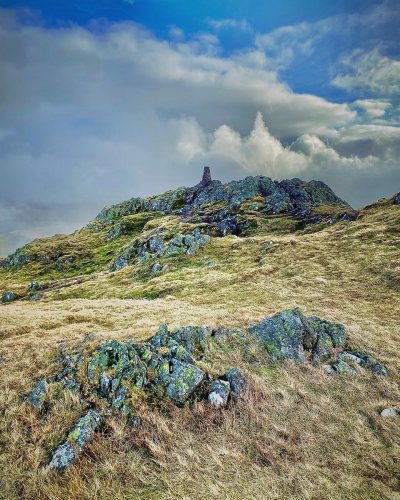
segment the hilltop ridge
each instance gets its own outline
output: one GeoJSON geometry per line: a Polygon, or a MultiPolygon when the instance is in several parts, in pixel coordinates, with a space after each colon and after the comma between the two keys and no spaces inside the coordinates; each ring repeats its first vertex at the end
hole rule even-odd
{"type": "MultiPolygon", "coordinates": [[[[327,185],[320,181],[305,182],[297,178],[278,182],[264,176],[249,176],[242,180],[224,183],[211,179],[210,167],[206,167],[203,179],[195,186],[187,188],[183,187],[145,198],[133,198],[115,205],[104,207],[96,217],[85,227],[69,236],[62,235],[34,240],[0,261],[0,269],[19,269],[30,264],[35,266],[34,273],[55,275],[53,273],[86,274],[107,267],[107,263],[117,259],[128,240],[145,234],[148,229],[164,228],[168,216],[176,218],[168,220],[169,226],[185,225],[185,232],[196,229],[211,236],[244,235],[262,231],[266,221],[275,226],[277,231],[290,231],[314,224],[317,230],[321,223],[331,223],[342,219],[353,220],[356,213],[347,203],[339,198],[327,185]]],[[[122,266],[111,265],[112,270],[122,266]]]]}

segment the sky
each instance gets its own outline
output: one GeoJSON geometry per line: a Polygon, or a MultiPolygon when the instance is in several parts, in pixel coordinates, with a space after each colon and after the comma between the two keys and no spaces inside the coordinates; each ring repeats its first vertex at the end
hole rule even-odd
{"type": "Polygon", "coordinates": [[[241,0],[78,0],[61,1],[47,0],[0,0],[0,255],[5,255],[34,238],[72,231],[86,225],[104,206],[136,196],[146,196],[181,186],[192,186],[200,180],[203,165],[211,165],[213,177],[224,181],[262,174],[278,180],[286,178],[318,179],[327,183],[337,194],[356,208],[400,191],[400,3],[396,0],[375,1],[343,0],[241,0]]]}

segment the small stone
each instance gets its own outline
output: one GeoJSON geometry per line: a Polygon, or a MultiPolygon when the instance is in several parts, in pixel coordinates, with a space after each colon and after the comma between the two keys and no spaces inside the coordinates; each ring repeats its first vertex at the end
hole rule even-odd
{"type": "Polygon", "coordinates": [[[357,371],[352,367],[343,361],[339,359],[338,359],[332,363],[332,366],[335,372],[340,374],[355,375],[357,374],[357,371]]]}
{"type": "Polygon", "coordinates": [[[327,364],[323,365],[322,364],[322,368],[327,375],[331,375],[331,374],[335,373],[335,371],[331,365],[327,364]]]}
{"type": "Polygon", "coordinates": [[[42,290],[44,287],[44,285],[40,282],[36,281],[32,281],[28,284],[27,291],[30,292],[34,292],[42,290]]]}
{"type": "Polygon", "coordinates": [[[226,381],[220,380],[215,380],[211,385],[209,390],[208,401],[213,405],[217,407],[226,406],[229,397],[230,391],[230,383],[226,381]]]}
{"type": "Polygon", "coordinates": [[[43,295],[43,293],[32,293],[31,295],[30,293],[29,299],[33,301],[38,301],[42,299],[43,295]]]}
{"type": "Polygon", "coordinates": [[[162,271],[163,270],[163,266],[159,263],[157,262],[153,264],[151,268],[151,274],[154,275],[162,271]]]}
{"type": "Polygon", "coordinates": [[[262,253],[266,253],[271,247],[274,243],[273,240],[267,240],[261,244],[261,248],[260,248],[262,253]]]}
{"type": "Polygon", "coordinates": [[[240,370],[237,368],[232,368],[226,372],[225,377],[230,384],[231,394],[234,400],[242,399],[244,397],[248,384],[247,380],[240,370]]]}
{"type": "Polygon", "coordinates": [[[357,356],[349,352],[344,351],[338,355],[338,358],[343,360],[344,361],[351,361],[357,364],[361,364],[362,360],[357,356]]]}
{"type": "Polygon", "coordinates": [[[390,407],[392,408],[387,408],[381,411],[380,415],[385,418],[388,417],[395,417],[400,414],[399,413],[398,409],[395,407],[390,407]]]}
{"type": "Polygon", "coordinates": [[[14,292],[10,291],[7,291],[2,294],[1,301],[3,303],[9,303],[14,301],[18,298],[17,296],[14,292]]]}
{"type": "Polygon", "coordinates": [[[127,422],[130,427],[136,430],[140,428],[141,424],[141,420],[140,417],[134,415],[129,417],[127,422]]]}

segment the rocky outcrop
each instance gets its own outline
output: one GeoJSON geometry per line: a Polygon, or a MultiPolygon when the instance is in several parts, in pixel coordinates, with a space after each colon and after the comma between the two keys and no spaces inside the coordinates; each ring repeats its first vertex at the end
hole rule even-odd
{"type": "Polygon", "coordinates": [[[346,350],[339,354],[339,359],[346,362],[350,361],[364,368],[369,370],[378,375],[387,376],[387,371],[385,367],[369,354],[361,350],[346,350]]]}
{"type": "Polygon", "coordinates": [[[343,325],[323,320],[315,316],[306,317],[299,309],[290,309],[279,313],[272,317],[266,318],[249,330],[250,334],[255,336],[263,343],[273,360],[281,360],[285,359],[297,363],[302,363],[309,361],[317,365],[322,365],[327,373],[353,374],[357,373],[352,365],[358,365],[378,375],[385,376],[387,372],[386,368],[371,356],[363,351],[357,350],[352,350],[347,347],[347,338],[345,329],[343,325]]]}
{"type": "MultiPolygon", "coordinates": [[[[59,369],[57,374],[47,379],[40,379],[26,397],[26,402],[41,412],[48,411],[50,403],[46,400],[49,387],[57,385],[58,390],[69,390],[77,395],[86,411],[68,433],[66,439],[57,447],[49,464],[50,469],[63,470],[69,467],[92,438],[104,419],[111,414],[124,416],[136,430],[140,425],[140,416],[136,415],[135,401],[141,398],[150,398],[152,402],[167,399],[178,406],[189,405],[195,401],[203,401],[217,408],[222,408],[233,402],[246,399],[249,389],[249,380],[236,366],[217,377],[212,377],[198,361],[209,351],[210,342],[228,342],[245,338],[246,334],[242,331],[220,327],[216,329],[202,326],[186,326],[170,331],[164,323],[149,340],[144,342],[109,340],[98,342],[91,334],[76,346],[70,349],[61,344],[59,356],[56,360],[59,369]]],[[[348,349],[345,330],[342,325],[323,320],[315,316],[306,317],[299,309],[290,309],[265,319],[249,330],[247,335],[254,336],[262,342],[274,360],[286,359],[296,363],[312,362],[321,367],[329,374],[356,375],[358,365],[378,375],[387,375],[385,367],[364,351],[348,349]]]]}
{"type": "Polygon", "coordinates": [[[123,250],[110,265],[110,270],[113,271],[121,269],[134,262],[141,263],[145,262],[152,258],[161,257],[171,257],[182,254],[195,255],[210,240],[210,236],[203,233],[200,228],[196,228],[186,234],[178,233],[172,235],[162,228],[157,228],[156,230],[147,235],[145,239],[136,239],[123,250]]]}
{"type": "Polygon", "coordinates": [[[188,188],[182,188],[145,199],[135,198],[113,206],[104,208],[95,219],[108,224],[115,223],[124,216],[146,211],[157,211],[187,215],[201,207],[223,201],[228,211],[237,210],[243,202],[258,197],[262,197],[262,203],[258,204],[257,209],[270,214],[286,214],[298,217],[304,217],[309,216],[314,208],[320,205],[340,205],[351,210],[350,206],[338,197],[327,185],[320,181],[306,182],[296,178],[279,182],[263,176],[251,176],[239,181],[234,181],[224,184],[216,180],[211,180],[211,173],[207,170],[204,174],[202,181],[194,187],[188,188]]]}
{"type": "Polygon", "coordinates": [[[68,390],[77,394],[83,406],[89,408],[84,416],[80,418],[69,432],[66,439],[55,451],[49,465],[50,469],[63,470],[69,467],[93,436],[96,430],[107,415],[113,413],[125,416],[135,428],[139,425],[140,419],[135,413],[135,400],[140,396],[156,399],[169,398],[174,404],[181,406],[197,399],[205,399],[215,406],[225,406],[230,399],[235,400],[242,397],[248,382],[238,369],[232,369],[215,381],[204,370],[198,366],[196,360],[202,357],[213,337],[211,327],[187,326],[169,332],[167,325],[161,325],[155,335],[146,342],[138,344],[131,340],[125,341],[109,340],[98,343],[93,335],[88,336],[76,346],[68,350],[62,344],[60,354],[56,361],[59,365],[59,372],[51,378],[39,380],[27,396],[25,401],[41,412],[50,406],[46,399],[49,387],[56,385],[62,390],[68,390]]]}

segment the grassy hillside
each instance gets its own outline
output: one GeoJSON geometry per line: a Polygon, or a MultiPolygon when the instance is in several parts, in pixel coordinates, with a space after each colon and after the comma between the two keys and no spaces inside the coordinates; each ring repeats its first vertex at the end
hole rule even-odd
{"type": "Polygon", "coordinates": [[[33,279],[47,283],[41,301],[21,300],[0,307],[0,414],[0,496],[7,498],[258,498],[400,498],[400,418],[382,419],[379,411],[400,402],[399,322],[400,304],[400,208],[387,199],[361,211],[357,220],[301,227],[297,218],[280,215],[266,215],[251,209],[257,199],[243,208],[255,221],[242,236],[214,237],[194,255],[159,256],[158,261],[163,268],[155,274],[152,270],[153,260],[133,263],[116,272],[106,271],[114,256],[136,235],[160,226],[184,232],[186,223],[174,216],[157,213],[130,215],[131,226],[123,236],[107,241],[108,228],[87,228],[69,236],[38,240],[27,250],[34,255],[48,254],[47,262],[36,259],[23,266],[0,270],[0,289],[11,289],[25,297],[27,284],[33,279]],[[52,408],[44,414],[35,413],[22,399],[37,378],[45,374],[61,340],[71,343],[81,340],[86,333],[95,332],[101,338],[148,339],[163,321],[174,327],[194,325],[246,327],[280,310],[297,306],[307,313],[345,324],[351,343],[370,352],[387,366],[389,374],[385,379],[363,370],[355,377],[327,376],[318,366],[273,362],[257,341],[246,339],[213,346],[201,363],[208,372],[215,373],[236,365],[249,377],[251,387],[249,399],[223,409],[213,409],[203,402],[182,408],[145,400],[138,402],[143,423],[139,431],[131,430],[123,419],[111,418],[71,469],[61,475],[45,469],[52,451],[60,442],[81,409],[79,400],[72,394],[50,394],[52,408]],[[55,266],[61,248],[63,256],[74,255],[74,260],[62,271],[55,266]]]}

